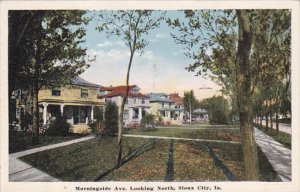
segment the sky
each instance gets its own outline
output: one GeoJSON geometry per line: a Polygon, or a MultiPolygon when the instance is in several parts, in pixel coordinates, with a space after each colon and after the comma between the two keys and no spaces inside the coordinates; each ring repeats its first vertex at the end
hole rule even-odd
{"type": "MultiPolygon", "coordinates": [[[[194,61],[184,56],[184,46],[176,44],[169,33],[178,33],[173,30],[163,21],[159,28],[152,30],[146,37],[150,44],[144,50],[144,54],[135,53],[130,74],[129,84],[135,84],[141,89],[140,92],[144,94],[152,92],[177,93],[182,97],[184,92],[192,89],[199,100],[219,94],[220,87],[210,80],[195,75],[195,72],[189,72],[184,68],[194,61]],[[213,89],[202,89],[209,87],[213,89]]],[[[104,86],[111,86],[124,85],[126,78],[127,68],[129,60],[129,48],[123,43],[121,38],[111,36],[107,38],[106,34],[96,31],[97,22],[94,18],[86,27],[86,41],[84,46],[86,46],[88,55],[92,58],[96,55],[96,60],[90,64],[90,67],[80,76],[89,81],[104,86]]],[[[183,15],[177,11],[167,11],[166,17],[184,19],[183,15]]]]}

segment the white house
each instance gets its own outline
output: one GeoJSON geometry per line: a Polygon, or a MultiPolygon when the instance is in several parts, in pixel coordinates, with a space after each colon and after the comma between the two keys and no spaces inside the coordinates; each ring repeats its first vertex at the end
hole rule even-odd
{"type": "MultiPolygon", "coordinates": [[[[149,100],[148,97],[140,93],[140,89],[138,86],[134,85],[130,85],[129,88],[128,97],[125,104],[123,116],[123,121],[125,124],[125,126],[135,123],[140,123],[141,120],[144,115],[149,112],[150,106],[149,100]]],[[[109,102],[110,101],[115,102],[119,109],[120,110],[123,97],[125,96],[126,90],[126,86],[118,86],[114,87],[110,86],[111,87],[100,87],[98,94],[102,97],[105,98],[105,102],[109,102]]]]}

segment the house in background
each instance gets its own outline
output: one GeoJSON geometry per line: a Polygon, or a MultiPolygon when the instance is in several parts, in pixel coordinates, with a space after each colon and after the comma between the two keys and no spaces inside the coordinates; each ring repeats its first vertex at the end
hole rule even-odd
{"type": "MultiPolygon", "coordinates": [[[[144,115],[149,112],[150,107],[149,98],[141,93],[140,94],[140,89],[138,86],[134,85],[130,85],[129,88],[128,97],[125,104],[123,116],[123,121],[125,125],[125,126],[129,126],[132,124],[136,124],[140,123],[141,120],[144,115]]],[[[100,87],[99,92],[99,94],[101,98],[105,98],[105,102],[115,102],[118,107],[120,111],[122,100],[126,93],[126,86],[118,86],[114,87],[110,86],[111,87],[100,87]]]]}
{"type": "Polygon", "coordinates": [[[183,121],[184,113],[184,105],[183,98],[178,95],[180,94],[176,93],[174,93],[169,95],[170,100],[171,100],[175,102],[175,120],[177,120],[181,122],[183,121]]]}
{"type": "Polygon", "coordinates": [[[42,114],[43,120],[43,124],[47,124],[49,120],[55,118],[55,116],[63,114],[67,119],[68,123],[72,124],[73,132],[79,133],[88,131],[89,128],[88,123],[94,120],[94,108],[96,107],[103,108],[105,104],[103,99],[97,98],[97,89],[101,86],[89,82],[80,77],[77,77],[71,80],[71,84],[51,89],[43,89],[39,91],[39,100],[38,100],[42,114]]]}
{"type": "Polygon", "coordinates": [[[180,104],[179,100],[178,100],[177,96],[173,95],[171,100],[170,96],[164,93],[150,93],[146,95],[149,97],[150,105],[151,103],[150,113],[162,117],[164,122],[169,122],[174,124],[178,124],[182,123],[183,117],[183,111],[184,111],[182,106],[176,104],[180,104]]]}
{"type": "Polygon", "coordinates": [[[205,109],[198,108],[194,110],[192,116],[192,120],[198,123],[209,123],[209,118],[208,111],[205,109]]]}

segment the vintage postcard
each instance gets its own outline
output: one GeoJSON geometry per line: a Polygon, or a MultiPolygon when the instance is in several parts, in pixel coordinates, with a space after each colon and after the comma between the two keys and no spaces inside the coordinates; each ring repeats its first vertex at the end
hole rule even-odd
{"type": "Polygon", "coordinates": [[[90,192],[103,191],[107,192],[126,191],[144,192],[149,191],[199,192],[256,191],[299,191],[299,101],[299,25],[300,5],[298,1],[0,1],[1,34],[0,38],[1,64],[1,192],[34,191],[90,192]]]}

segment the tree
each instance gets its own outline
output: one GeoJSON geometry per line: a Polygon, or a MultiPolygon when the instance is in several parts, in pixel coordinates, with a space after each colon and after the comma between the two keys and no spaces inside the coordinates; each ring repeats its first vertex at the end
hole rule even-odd
{"type": "Polygon", "coordinates": [[[272,129],[272,124],[274,113],[276,120],[276,128],[278,131],[278,113],[280,113],[280,109],[283,102],[286,98],[289,98],[290,90],[290,70],[291,22],[291,12],[288,10],[257,10],[255,15],[253,15],[253,21],[256,25],[252,25],[254,33],[253,44],[251,59],[252,67],[253,80],[252,92],[260,100],[259,103],[265,103],[264,109],[267,123],[270,118],[272,129]]]}
{"type": "Polygon", "coordinates": [[[209,119],[210,123],[215,124],[228,124],[229,122],[229,113],[230,113],[228,101],[224,98],[221,96],[212,96],[214,97],[204,99],[201,101],[200,102],[200,107],[207,110],[209,115],[209,119]]]}
{"type": "Polygon", "coordinates": [[[254,131],[252,122],[253,118],[251,98],[251,85],[250,60],[250,54],[252,43],[252,32],[250,23],[249,14],[244,10],[237,10],[236,12],[238,20],[239,31],[238,32],[238,45],[236,61],[236,75],[237,93],[237,97],[239,112],[240,122],[241,138],[243,153],[243,157],[245,166],[246,178],[249,180],[258,180],[259,178],[258,160],[257,149],[254,137],[254,131]]]}
{"type": "Polygon", "coordinates": [[[118,129],[118,109],[117,105],[113,102],[108,102],[106,105],[105,109],[104,120],[104,125],[106,133],[107,133],[112,136],[113,136],[117,133],[118,129]]]}
{"type": "Polygon", "coordinates": [[[251,87],[251,76],[249,58],[252,42],[252,33],[250,25],[249,15],[248,11],[236,10],[203,10],[197,11],[187,10],[183,12],[188,20],[187,23],[181,22],[177,19],[173,21],[169,19],[167,22],[173,28],[179,29],[180,35],[173,35],[175,41],[185,45],[187,50],[186,55],[196,61],[186,68],[190,71],[195,71],[198,67],[197,75],[200,75],[208,70],[217,80],[221,82],[225,90],[229,93],[236,94],[237,101],[240,120],[241,138],[246,176],[247,180],[258,180],[259,176],[258,171],[258,163],[256,145],[254,142],[252,120],[251,87]]]}
{"type": "Polygon", "coordinates": [[[38,114],[38,91],[42,88],[56,87],[70,82],[71,79],[83,72],[88,65],[85,56],[87,50],[79,45],[84,41],[85,30],[79,25],[87,24],[88,19],[83,17],[86,11],[48,11],[40,10],[38,11],[9,11],[10,20],[9,27],[9,40],[10,44],[9,53],[9,74],[10,80],[9,84],[10,90],[10,98],[13,90],[18,89],[24,89],[31,90],[33,101],[33,128],[35,135],[39,135],[38,114]]]}
{"type": "Polygon", "coordinates": [[[191,125],[192,122],[192,114],[195,109],[197,105],[197,101],[194,95],[194,94],[193,90],[189,90],[191,91],[185,91],[184,94],[183,103],[184,101],[184,107],[185,111],[189,113],[189,119],[191,125]]]}
{"type": "Polygon", "coordinates": [[[99,17],[100,23],[96,29],[100,32],[106,32],[107,36],[116,36],[122,39],[124,43],[129,49],[130,53],[125,84],[127,87],[125,95],[123,96],[121,106],[119,111],[118,136],[118,154],[117,163],[119,167],[121,165],[122,147],[123,118],[123,114],[124,110],[125,102],[128,96],[130,71],[134,55],[137,52],[142,54],[145,48],[149,43],[145,38],[148,33],[152,30],[159,27],[160,21],[164,19],[164,12],[160,13],[150,10],[133,10],[127,11],[121,10],[123,11],[104,11],[100,12],[99,17]]]}

